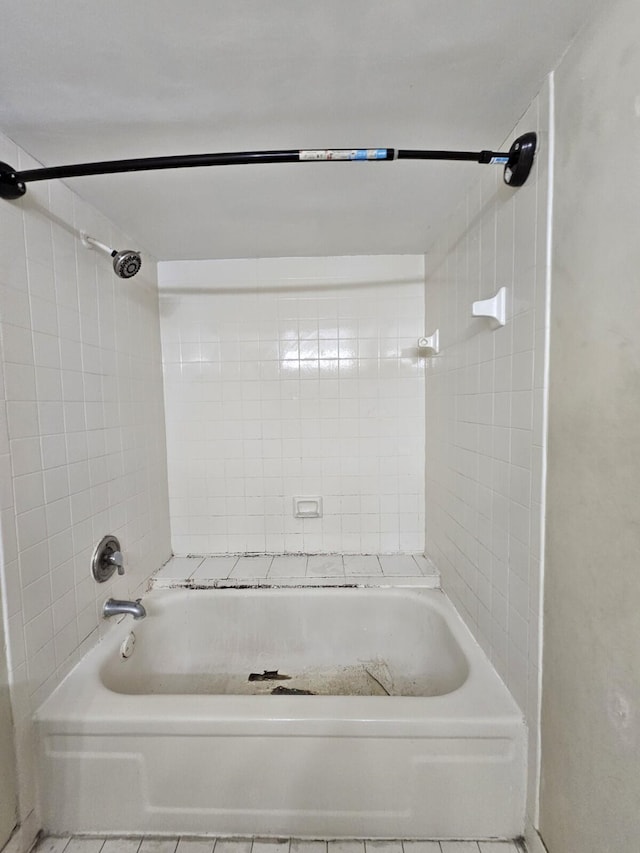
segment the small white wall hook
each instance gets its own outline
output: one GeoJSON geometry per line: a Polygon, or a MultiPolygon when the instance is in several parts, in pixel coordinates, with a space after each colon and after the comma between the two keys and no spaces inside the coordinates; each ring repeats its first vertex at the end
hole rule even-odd
{"type": "Polygon", "coordinates": [[[421,350],[426,349],[431,350],[432,354],[438,354],[440,350],[439,343],[439,329],[436,329],[432,335],[419,338],[418,343],[418,348],[421,350]]]}
{"type": "Polygon", "coordinates": [[[496,320],[500,326],[504,326],[506,322],[506,287],[502,287],[493,298],[472,302],[472,317],[487,317],[496,320]]]}

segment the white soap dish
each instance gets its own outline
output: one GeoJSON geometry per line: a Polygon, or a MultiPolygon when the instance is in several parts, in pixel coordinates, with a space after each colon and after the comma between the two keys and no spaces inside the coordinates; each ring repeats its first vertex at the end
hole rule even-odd
{"type": "Polygon", "coordinates": [[[418,343],[418,348],[421,350],[429,350],[434,354],[438,354],[440,350],[439,343],[439,329],[436,329],[432,335],[419,338],[418,343]]]}

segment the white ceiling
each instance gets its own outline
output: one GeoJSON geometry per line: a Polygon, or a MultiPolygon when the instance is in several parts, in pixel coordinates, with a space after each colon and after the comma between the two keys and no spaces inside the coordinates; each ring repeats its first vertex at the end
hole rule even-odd
{"type": "MultiPolygon", "coordinates": [[[[3,46],[0,56],[0,128],[45,165],[131,157],[255,149],[367,147],[481,149],[499,147],[598,0],[315,0],[54,0],[1,0],[3,46]]],[[[133,236],[159,259],[171,259],[423,252],[432,232],[484,165],[408,161],[392,163],[292,164],[223,167],[78,178],[68,184],[133,236]]]]}

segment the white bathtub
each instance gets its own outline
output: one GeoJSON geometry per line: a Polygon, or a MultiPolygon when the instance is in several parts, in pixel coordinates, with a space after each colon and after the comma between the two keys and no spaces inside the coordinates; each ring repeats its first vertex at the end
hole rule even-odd
{"type": "Polygon", "coordinates": [[[524,831],[525,728],[521,712],[443,593],[421,589],[232,589],[228,590],[157,590],[143,599],[149,617],[136,623],[127,616],[81,662],[37,712],[43,824],[52,833],[125,833],[307,836],[312,837],[513,838],[524,831]],[[270,670],[292,677],[287,680],[249,682],[249,675],[270,670]],[[276,688],[308,689],[324,695],[269,695],[276,688]],[[130,658],[121,657],[121,645],[132,630],[137,640],[130,658]]]}

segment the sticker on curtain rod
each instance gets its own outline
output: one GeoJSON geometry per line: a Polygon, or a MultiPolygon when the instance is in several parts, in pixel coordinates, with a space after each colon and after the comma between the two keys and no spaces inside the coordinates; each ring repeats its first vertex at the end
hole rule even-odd
{"type": "Polygon", "coordinates": [[[387,149],[325,149],[323,150],[305,150],[299,152],[299,161],[305,161],[353,160],[378,160],[387,158],[387,149]]]}

